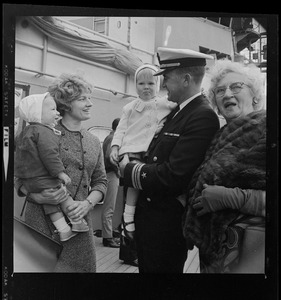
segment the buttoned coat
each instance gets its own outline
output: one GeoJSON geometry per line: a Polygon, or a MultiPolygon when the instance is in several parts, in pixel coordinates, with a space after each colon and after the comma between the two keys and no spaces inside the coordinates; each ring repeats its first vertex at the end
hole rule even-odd
{"type": "Polygon", "coordinates": [[[138,98],[127,104],[123,109],[121,118],[113,137],[112,146],[115,145],[119,146],[119,155],[126,153],[138,153],[147,151],[149,145],[156,133],[160,131],[166,118],[175,106],[173,102],[168,101],[166,97],[158,97],[158,96],[148,102],[138,98]]]}
{"type": "MultiPolygon", "coordinates": [[[[102,150],[99,139],[84,129],[80,131],[70,131],[60,123],[56,128],[61,131],[60,146],[60,155],[66,172],[71,179],[71,184],[67,187],[75,201],[82,201],[86,199],[90,190],[98,190],[105,196],[107,183],[102,150]]],[[[84,217],[90,228],[88,232],[78,234],[69,240],[63,243],[63,249],[59,256],[55,271],[58,272],[96,272],[96,257],[92,223],[92,215],[90,212],[84,217]]],[[[59,241],[54,227],[49,218],[45,216],[41,205],[31,202],[32,200],[27,202],[25,216],[26,222],[37,229],[59,241]]]]}
{"type": "Polygon", "coordinates": [[[20,178],[49,177],[53,179],[52,177],[56,177],[59,173],[64,171],[64,167],[59,156],[59,136],[55,134],[53,130],[49,127],[40,123],[31,122],[30,125],[26,126],[17,138],[16,141],[16,146],[17,144],[15,155],[14,175],[20,178]]]}

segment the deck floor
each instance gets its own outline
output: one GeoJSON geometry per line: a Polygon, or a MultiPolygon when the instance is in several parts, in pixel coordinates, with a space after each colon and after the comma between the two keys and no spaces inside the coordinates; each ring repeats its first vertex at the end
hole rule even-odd
{"type": "MultiPolygon", "coordinates": [[[[104,247],[102,243],[102,238],[98,237],[95,237],[96,248],[97,260],[97,273],[138,273],[138,267],[131,266],[123,263],[123,261],[119,260],[119,248],[104,247]]],[[[199,261],[198,250],[199,249],[195,248],[191,251],[189,251],[187,260],[184,267],[184,273],[199,273],[199,261]]]]}

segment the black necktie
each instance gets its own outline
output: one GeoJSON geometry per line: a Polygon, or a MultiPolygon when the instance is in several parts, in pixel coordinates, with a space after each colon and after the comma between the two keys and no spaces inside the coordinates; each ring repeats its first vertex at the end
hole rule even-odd
{"type": "Polygon", "coordinates": [[[177,105],[174,109],[168,116],[166,122],[166,123],[171,120],[174,116],[180,109],[179,105],[177,105]]]}

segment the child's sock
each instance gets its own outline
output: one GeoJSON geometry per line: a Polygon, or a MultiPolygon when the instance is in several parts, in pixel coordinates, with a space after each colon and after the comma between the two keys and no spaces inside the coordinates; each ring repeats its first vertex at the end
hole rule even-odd
{"type": "MultiPolygon", "coordinates": [[[[123,213],[124,222],[126,223],[130,222],[134,222],[134,216],[136,207],[134,206],[130,206],[126,204],[125,203],[124,215],[123,213]]],[[[133,223],[128,225],[127,224],[126,229],[128,231],[135,231],[135,224],[133,223]]]]}
{"type": "Polygon", "coordinates": [[[70,227],[67,223],[65,219],[66,218],[60,218],[59,220],[55,221],[53,221],[54,226],[55,226],[59,233],[60,232],[67,232],[72,229],[70,227]]]}

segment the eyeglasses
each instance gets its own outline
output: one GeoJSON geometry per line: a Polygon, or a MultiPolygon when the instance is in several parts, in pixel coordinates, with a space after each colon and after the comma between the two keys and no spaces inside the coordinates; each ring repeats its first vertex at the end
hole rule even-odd
{"type": "Polygon", "coordinates": [[[228,86],[223,86],[215,88],[213,91],[216,98],[220,98],[224,96],[226,92],[227,88],[228,89],[234,94],[238,94],[242,89],[244,85],[248,86],[249,87],[248,85],[242,82],[237,82],[233,83],[228,86]]]}

